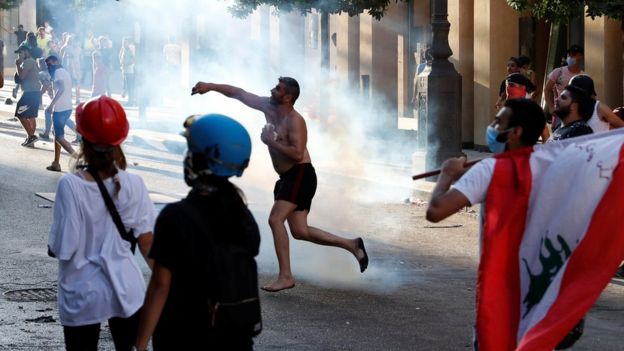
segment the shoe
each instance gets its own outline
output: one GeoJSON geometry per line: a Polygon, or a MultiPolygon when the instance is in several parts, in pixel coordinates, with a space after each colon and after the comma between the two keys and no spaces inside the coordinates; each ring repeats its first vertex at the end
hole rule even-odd
{"type": "Polygon", "coordinates": [[[13,88],[12,91],[12,96],[15,100],[17,97],[18,87],[17,86],[13,88]]]}
{"type": "Polygon", "coordinates": [[[29,136],[26,140],[22,145],[22,146],[29,147],[33,148],[34,147],[34,143],[38,140],[38,137],[34,135],[30,136],[29,136]]]}
{"type": "Polygon", "coordinates": [[[70,144],[80,144],[81,140],[80,138],[76,138],[70,142],[72,143],[70,144]]]}
{"type": "Polygon", "coordinates": [[[38,133],[39,138],[43,140],[50,141],[50,137],[48,133],[38,133]]]}
{"type": "Polygon", "coordinates": [[[55,164],[53,163],[46,167],[47,170],[57,172],[61,172],[61,168],[60,164],[55,164]]]}
{"type": "Polygon", "coordinates": [[[26,137],[22,143],[21,142],[21,146],[25,146],[29,138],[30,137],[26,137]]]}
{"type": "Polygon", "coordinates": [[[367,269],[369,261],[369,258],[364,246],[364,243],[362,238],[357,238],[357,240],[358,250],[362,250],[363,254],[363,256],[360,260],[359,258],[358,261],[360,268],[360,272],[362,273],[367,269]]]}

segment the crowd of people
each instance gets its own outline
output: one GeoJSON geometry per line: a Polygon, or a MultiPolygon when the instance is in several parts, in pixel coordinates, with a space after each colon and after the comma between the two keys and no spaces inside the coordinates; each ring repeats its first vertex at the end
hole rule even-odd
{"type": "MultiPolygon", "coordinates": [[[[211,346],[245,351],[253,348],[253,337],[262,331],[255,261],[259,248],[259,229],[245,202],[242,191],[228,180],[233,176],[242,176],[251,156],[251,140],[245,128],[233,119],[222,115],[192,116],[184,122],[188,151],[184,161],[184,179],[191,189],[186,199],[167,206],[158,216],[141,177],[126,172],[126,160],[121,146],[130,128],[123,106],[110,97],[110,72],[116,64],[121,71],[129,105],[135,103],[135,51],[132,38],[124,38],[117,59],[112,53],[112,42],[105,36],[63,34],[59,41],[50,25],[44,25],[35,32],[15,31],[18,41],[14,97],[22,90],[15,114],[28,134],[22,145],[31,148],[39,138],[47,139],[54,130],[54,159],[47,170],[60,172],[61,148],[75,157],[75,168],[59,180],[48,246],[49,254],[59,260],[58,304],[67,350],[97,350],[101,322],[108,321],[116,350],[146,350],[150,339],[156,351],[211,346]],[[152,271],[148,288],[133,254],[136,245],[152,271]],[[37,137],[36,122],[44,93],[52,99],[45,109],[45,129],[37,137]],[[78,153],[63,136],[67,125],[80,135],[78,153]],[[91,98],[81,104],[81,84],[91,82],[91,98]],[[223,288],[237,288],[247,279],[246,295],[223,288]],[[75,105],[76,124],[69,123],[75,105]]],[[[231,85],[197,82],[192,93],[218,92],[263,113],[267,123],[260,140],[267,145],[278,179],[274,188],[274,200],[269,219],[279,265],[278,277],[261,289],[272,293],[296,287],[290,264],[288,225],[293,238],[342,249],[354,257],[362,273],[370,263],[362,238],[345,238],[308,225],[308,217],[318,182],[307,146],[307,129],[304,118],[293,108],[300,92],[296,79],[281,76],[269,97],[261,97],[231,85]]],[[[548,114],[535,102],[536,78],[527,56],[511,57],[507,63],[507,76],[501,84],[496,117],[486,130],[487,144],[493,153],[517,150],[542,142],[547,143],[624,126],[622,110],[613,110],[598,99],[592,79],[582,71],[583,48],[574,44],[567,52],[567,65],[550,71],[544,89],[548,114]]],[[[427,220],[440,221],[463,208],[486,201],[488,179],[493,177],[495,159],[483,160],[465,174],[465,158],[446,161],[427,211],[427,220]]],[[[169,68],[175,75],[179,67],[179,48],[170,46],[164,51],[172,57],[169,68]]],[[[581,335],[584,319],[569,334],[572,344],[581,335]]]]}
{"type": "MultiPolygon", "coordinates": [[[[17,103],[15,115],[23,126],[27,134],[22,146],[33,148],[38,139],[49,140],[54,123],[55,150],[59,144],[68,152],[73,152],[71,145],[64,140],[63,126],[67,126],[76,132],[75,123],[70,119],[73,104],[79,105],[83,98],[81,86],[90,86],[90,97],[111,96],[111,74],[117,69],[121,70],[123,78],[123,89],[122,98],[128,96],[127,106],[136,105],[134,77],[135,49],[132,38],[125,38],[117,57],[113,50],[113,43],[105,34],[96,38],[91,30],[79,35],[64,31],[59,38],[49,23],[45,22],[44,26],[39,27],[36,31],[26,32],[21,24],[14,33],[18,43],[16,64],[15,85],[12,92],[13,99],[17,97],[21,89],[22,93],[17,103]],[[45,110],[45,125],[42,132],[36,134],[36,120],[40,108],[45,110]],[[42,98],[47,93],[51,100],[50,104],[44,109],[42,98]]],[[[60,171],[57,155],[47,170],[60,171]]],[[[73,143],[81,141],[79,133],[73,143]]]]}

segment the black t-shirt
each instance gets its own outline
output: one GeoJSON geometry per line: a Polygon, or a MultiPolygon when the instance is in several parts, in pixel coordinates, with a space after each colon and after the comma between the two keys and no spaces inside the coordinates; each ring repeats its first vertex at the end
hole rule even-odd
{"type": "Polygon", "coordinates": [[[570,138],[593,133],[593,131],[589,125],[583,120],[577,120],[564,126],[560,127],[553,131],[552,135],[550,140],[554,141],[559,140],[570,138]]]}
{"type": "MultiPolygon", "coordinates": [[[[172,275],[168,297],[153,337],[154,347],[165,350],[172,346],[176,349],[185,349],[185,347],[205,347],[209,345],[218,345],[223,336],[212,334],[209,324],[208,303],[211,279],[210,274],[211,270],[209,240],[206,236],[210,235],[214,243],[226,243],[246,248],[254,257],[258,254],[260,241],[258,226],[246,206],[241,205],[240,225],[232,230],[218,230],[219,216],[223,216],[223,209],[218,208],[220,204],[206,196],[190,193],[186,199],[166,206],[158,216],[155,227],[153,244],[149,256],[159,264],[170,270],[172,275]],[[199,214],[201,225],[188,212],[187,206],[192,206],[199,214]]],[[[239,338],[238,342],[242,345],[241,350],[252,346],[251,338],[239,338]]]]}

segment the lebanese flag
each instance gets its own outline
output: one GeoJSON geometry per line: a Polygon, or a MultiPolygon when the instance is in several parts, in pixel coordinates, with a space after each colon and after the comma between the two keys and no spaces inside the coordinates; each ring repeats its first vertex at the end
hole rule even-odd
{"type": "Polygon", "coordinates": [[[480,350],[553,350],[588,311],[612,278],[624,256],[624,128],[613,131],[574,138],[497,155],[492,178],[485,203],[483,238],[477,285],[477,319],[476,334],[480,350]]]}

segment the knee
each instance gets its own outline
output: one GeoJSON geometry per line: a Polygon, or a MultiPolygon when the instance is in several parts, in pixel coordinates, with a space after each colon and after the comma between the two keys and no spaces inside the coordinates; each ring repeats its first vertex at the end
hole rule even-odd
{"type": "Polygon", "coordinates": [[[291,233],[294,239],[299,240],[307,240],[309,236],[309,232],[307,227],[291,227],[291,233]]]}
{"type": "Polygon", "coordinates": [[[279,216],[272,214],[269,216],[268,223],[271,228],[275,228],[277,226],[283,226],[285,221],[285,219],[280,216],[279,216]]]}

